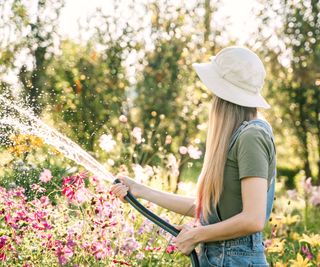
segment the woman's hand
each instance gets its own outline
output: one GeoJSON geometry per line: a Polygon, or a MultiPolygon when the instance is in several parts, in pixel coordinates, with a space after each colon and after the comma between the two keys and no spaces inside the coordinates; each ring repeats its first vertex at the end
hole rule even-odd
{"type": "Polygon", "coordinates": [[[197,240],[199,227],[194,227],[194,228],[189,225],[185,224],[186,225],[175,225],[175,229],[181,230],[177,237],[176,237],[174,242],[178,250],[185,255],[190,255],[191,253],[199,243],[197,240]]]}
{"type": "Polygon", "coordinates": [[[127,202],[124,198],[127,194],[128,189],[132,195],[137,198],[138,197],[140,197],[139,193],[141,184],[138,183],[131,178],[127,176],[119,174],[115,177],[117,178],[122,182],[120,183],[119,183],[111,185],[110,190],[113,194],[117,196],[123,203],[127,203],[127,202]]]}

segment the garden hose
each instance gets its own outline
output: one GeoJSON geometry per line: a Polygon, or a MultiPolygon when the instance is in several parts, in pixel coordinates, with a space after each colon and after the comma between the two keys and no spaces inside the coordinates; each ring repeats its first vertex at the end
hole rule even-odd
{"type": "MultiPolygon", "coordinates": [[[[179,233],[181,231],[177,229],[173,226],[146,208],[132,195],[130,191],[128,191],[126,196],[123,198],[128,202],[138,211],[144,216],[167,232],[176,237],[179,233]]],[[[199,260],[197,254],[195,250],[193,250],[190,255],[190,259],[193,267],[200,267],[199,260]]],[[[118,179],[115,179],[113,183],[113,184],[120,183],[122,182],[118,179]]]]}

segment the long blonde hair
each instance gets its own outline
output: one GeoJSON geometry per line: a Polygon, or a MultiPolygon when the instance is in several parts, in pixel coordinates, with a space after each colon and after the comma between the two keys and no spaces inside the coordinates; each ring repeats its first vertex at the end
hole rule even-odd
{"type": "Polygon", "coordinates": [[[223,189],[223,181],[225,164],[227,156],[229,142],[233,132],[237,129],[244,120],[248,121],[257,116],[257,108],[253,107],[244,107],[224,100],[216,96],[214,96],[212,100],[209,116],[206,144],[206,148],[203,165],[198,181],[197,186],[196,211],[196,220],[199,220],[201,210],[205,221],[208,221],[209,213],[211,213],[211,205],[217,206],[220,197],[223,189]]]}

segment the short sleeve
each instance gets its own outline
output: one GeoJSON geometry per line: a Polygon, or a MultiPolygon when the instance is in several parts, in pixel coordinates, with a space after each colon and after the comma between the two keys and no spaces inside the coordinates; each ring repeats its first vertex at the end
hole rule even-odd
{"type": "Polygon", "coordinates": [[[253,176],[260,177],[268,179],[268,173],[270,153],[271,153],[270,148],[272,140],[270,138],[263,130],[257,126],[254,126],[247,129],[239,135],[237,142],[237,148],[236,152],[239,171],[239,179],[246,177],[253,176]]]}

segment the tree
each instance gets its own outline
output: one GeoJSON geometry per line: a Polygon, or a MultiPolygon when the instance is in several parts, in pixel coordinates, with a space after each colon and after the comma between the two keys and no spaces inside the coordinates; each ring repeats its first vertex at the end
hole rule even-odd
{"type": "Polygon", "coordinates": [[[319,85],[320,69],[319,65],[320,55],[320,24],[319,11],[320,7],[319,2],[314,0],[302,1],[292,1],[282,0],[278,6],[269,1],[264,1],[265,9],[261,11],[262,19],[265,22],[263,30],[267,27],[273,29],[275,19],[282,22],[280,27],[274,29],[274,31],[268,31],[270,36],[267,36],[263,42],[270,49],[262,52],[270,59],[270,69],[273,75],[273,80],[270,84],[270,91],[280,109],[283,121],[287,121],[290,126],[294,131],[300,143],[301,150],[298,152],[301,156],[305,173],[307,177],[312,177],[312,171],[310,165],[310,145],[309,147],[310,138],[316,138],[318,145],[317,154],[318,152],[318,182],[320,185],[320,133],[319,129],[320,121],[320,115],[319,111],[320,103],[319,85]],[[270,42],[275,40],[274,36],[275,32],[278,39],[276,46],[270,42]]]}
{"type": "MultiPolygon", "coordinates": [[[[205,88],[201,87],[195,72],[191,66],[192,62],[209,60],[208,52],[215,53],[219,46],[214,40],[213,36],[220,33],[218,28],[212,28],[211,21],[213,8],[209,1],[199,3],[190,9],[180,6],[176,6],[165,3],[153,2],[149,5],[147,11],[151,12],[152,21],[151,26],[151,37],[154,47],[145,53],[145,57],[141,60],[142,70],[138,77],[136,87],[137,95],[133,104],[138,108],[141,119],[141,124],[146,133],[151,131],[152,149],[146,149],[139,160],[140,164],[148,163],[157,165],[160,159],[155,156],[158,149],[163,149],[169,153],[179,155],[178,148],[182,146],[196,145],[195,141],[199,137],[203,138],[204,134],[199,131],[199,125],[205,121],[207,104],[210,97],[205,88]],[[163,146],[167,136],[172,137],[172,142],[163,146]],[[205,11],[205,20],[195,15],[205,11]],[[193,18],[192,22],[188,19],[193,18]]],[[[187,154],[179,156],[180,163],[179,170],[180,175],[176,179],[176,192],[181,178],[181,173],[190,161],[187,154]]]]}

